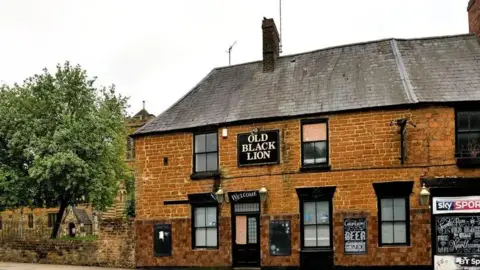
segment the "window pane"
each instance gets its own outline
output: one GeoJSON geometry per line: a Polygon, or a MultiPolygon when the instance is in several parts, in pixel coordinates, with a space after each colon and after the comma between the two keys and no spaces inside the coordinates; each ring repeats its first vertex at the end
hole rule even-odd
{"type": "Polygon", "coordinates": [[[330,234],[329,225],[318,225],[317,228],[318,246],[330,246],[330,234]]]}
{"type": "Polygon", "coordinates": [[[400,221],[406,220],[405,205],[406,199],[404,198],[395,198],[394,201],[394,220],[402,220],[400,221]]]}
{"type": "Polygon", "coordinates": [[[195,163],[196,161],[195,170],[197,172],[202,172],[206,171],[207,168],[206,167],[207,159],[206,161],[207,155],[205,154],[196,154],[195,157],[196,155],[195,163]]]}
{"type": "Polygon", "coordinates": [[[206,151],[210,152],[213,151],[217,151],[217,133],[210,133],[212,134],[207,134],[206,137],[207,142],[206,151]]]}
{"type": "Polygon", "coordinates": [[[467,112],[461,112],[457,114],[457,127],[459,131],[468,131],[469,127],[468,114],[467,112]]]}
{"type": "Polygon", "coordinates": [[[305,202],[303,211],[304,213],[304,224],[316,224],[316,222],[315,217],[316,219],[315,210],[315,202],[305,202]]]}
{"type": "Polygon", "coordinates": [[[316,226],[305,226],[304,229],[304,245],[305,247],[309,247],[316,246],[317,241],[316,236],[316,226]]]}
{"type": "Polygon", "coordinates": [[[247,230],[246,232],[247,226],[247,221],[246,216],[236,216],[236,222],[235,220],[236,228],[236,236],[235,240],[236,244],[242,244],[242,245],[247,243],[247,230]]]}
{"type": "Polygon", "coordinates": [[[322,202],[316,202],[317,207],[316,212],[317,210],[317,224],[329,224],[329,202],[325,201],[320,201],[322,202]]]}
{"type": "Polygon", "coordinates": [[[207,154],[207,159],[206,170],[209,171],[216,171],[217,169],[217,164],[218,166],[217,159],[217,152],[213,153],[211,153],[207,154]]]}
{"type": "Polygon", "coordinates": [[[198,153],[205,152],[206,147],[205,146],[205,139],[206,135],[204,134],[200,135],[196,135],[195,138],[195,153],[198,153]]]}
{"type": "Polygon", "coordinates": [[[251,244],[256,244],[257,242],[257,222],[256,218],[252,217],[251,217],[249,218],[248,219],[248,243],[251,244]]]}
{"type": "Polygon", "coordinates": [[[470,115],[470,130],[480,130],[480,112],[472,112],[470,115]]]}
{"type": "Polygon", "coordinates": [[[303,146],[303,163],[306,165],[315,163],[315,147],[314,143],[304,143],[303,146]]]}
{"type": "Polygon", "coordinates": [[[381,226],[382,234],[382,243],[386,244],[390,244],[393,243],[393,223],[391,222],[383,222],[381,226]]]}
{"type": "Polygon", "coordinates": [[[327,147],[326,149],[327,142],[319,142],[315,143],[315,163],[326,163],[327,161],[326,156],[327,158],[327,147]]]}
{"type": "Polygon", "coordinates": [[[204,228],[196,228],[195,231],[195,246],[201,246],[199,247],[206,246],[206,229],[204,228]]]}
{"type": "Polygon", "coordinates": [[[458,133],[457,136],[457,151],[464,154],[468,154],[469,137],[469,133],[458,133]]]}
{"type": "Polygon", "coordinates": [[[468,148],[470,152],[474,151],[478,152],[478,151],[480,147],[480,133],[476,132],[472,133],[470,133],[469,137],[469,141],[468,148]]]}
{"type": "Polygon", "coordinates": [[[393,219],[393,199],[381,199],[381,211],[382,221],[392,221],[393,219]]]}
{"type": "Polygon", "coordinates": [[[406,243],[406,226],[405,222],[395,222],[394,225],[394,242],[397,243],[406,243]]]}
{"type": "Polygon", "coordinates": [[[206,220],[205,213],[205,208],[201,207],[198,207],[194,209],[195,215],[195,227],[205,227],[205,218],[206,220]]]}
{"type": "Polygon", "coordinates": [[[216,207],[209,207],[205,209],[207,209],[206,226],[214,227],[218,226],[216,224],[217,211],[216,207]]]}
{"type": "Polygon", "coordinates": [[[319,123],[317,124],[313,124],[303,125],[303,142],[320,141],[325,140],[327,139],[326,128],[326,123],[319,123]]]}
{"type": "Polygon", "coordinates": [[[213,247],[217,246],[217,229],[215,228],[207,228],[207,241],[206,246],[213,247]]]}

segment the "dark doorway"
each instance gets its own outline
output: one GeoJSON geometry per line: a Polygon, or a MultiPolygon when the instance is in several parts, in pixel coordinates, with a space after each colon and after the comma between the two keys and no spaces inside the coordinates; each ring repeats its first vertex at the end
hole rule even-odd
{"type": "Polygon", "coordinates": [[[69,223],[68,228],[70,238],[71,237],[75,237],[76,231],[76,227],[74,223],[69,223]]]}
{"type": "Polygon", "coordinates": [[[257,201],[253,203],[242,203],[232,204],[232,231],[233,265],[236,266],[260,266],[260,205],[257,201]]]}

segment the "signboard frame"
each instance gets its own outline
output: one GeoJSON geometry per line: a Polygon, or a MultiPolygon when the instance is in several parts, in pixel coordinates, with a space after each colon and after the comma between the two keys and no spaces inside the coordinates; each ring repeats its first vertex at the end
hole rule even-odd
{"type": "Polygon", "coordinates": [[[257,166],[266,165],[270,165],[279,164],[280,162],[280,153],[281,149],[280,144],[281,139],[280,137],[280,133],[278,129],[274,129],[276,130],[262,130],[257,132],[256,135],[257,135],[274,132],[277,137],[276,139],[277,147],[276,146],[277,155],[275,155],[276,160],[272,161],[263,162],[255,163],[242,163],[241,160],[241,154],[242,152],[240,140],[241,136],[249,136],[253,134],[251,133],[241,133],[237,134],[237,166],[240,167],[257,166]]]}
{"type": "MultiPolygon", "coordinates": [[[[343,219],[343,230],[344,250],[344,254],[349,255],[363,255],[368,253],[368,221],[366,217],[349,217],[343,219]],[[347,232],[351,232],[353,230],[347,230],[347,229],[346,225],[345,227],[346,221],[359,221],[363,222],[364,229],[363,230],[365,232],[365,239],[363,240],[355,241],[358,242],[363,242],[364,244],[365,250],[356,252],[352,251],[347,251],[347,242],[353,242],[351,241],[347,241],[345,236],[347,232]]],[[[362,230],[358,230],[358,231],[362,231],[362,230]]]]}

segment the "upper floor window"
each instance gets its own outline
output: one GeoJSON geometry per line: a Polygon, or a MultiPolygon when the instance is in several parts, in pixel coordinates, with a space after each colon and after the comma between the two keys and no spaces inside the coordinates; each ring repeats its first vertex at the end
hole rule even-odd
{"type": "Polygon", "coordinates": [[[218,170],[218,144],[217,139],[218,137],[216,132],[211,133],[197,134],[194,137],[194,172],[212,172],[218,170]]]}
{"type": "Polygon", "coordinates": [[[321,119],[319,120],[306,120],[302,121],[302,167],[310,167],[323,166],[328,165],[328,124],[326,119],[321,119]]]}
{"type": "Polygon", "coordinates": [[[127,137],[126,148],[126,159],[129,160],[135,159],[135,142],[133,138],[129,137],[127,137]]]}
{"type": "Polygon", "coordinates": [[[193,247],[196,248],[214,248],[218,247],[217,218],[217,206],[200,207],[202,206],[193,206],[193,220],[192,222],[194,226],[193,229],[193,242],[194,240],[193,247]]]}
{"type": "Polygon", "coordinates": [[[457,157],[462,158],[480,158],[480,111],[458,111],[456,119],[456,149],[457,157]]]}

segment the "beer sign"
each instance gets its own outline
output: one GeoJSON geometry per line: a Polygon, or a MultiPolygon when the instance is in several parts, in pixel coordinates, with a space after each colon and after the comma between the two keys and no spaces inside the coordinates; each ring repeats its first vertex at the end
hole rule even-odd
{"type": "Polygon", "coordinates": [[[260,131],[256,133],[252,133],[238,134],[237,139],[237,147],[238,165],[241,166],[257,165],[272,164],[279,163],[279,146],[279,130],[274,130],[272,131],[260,131]]]}

